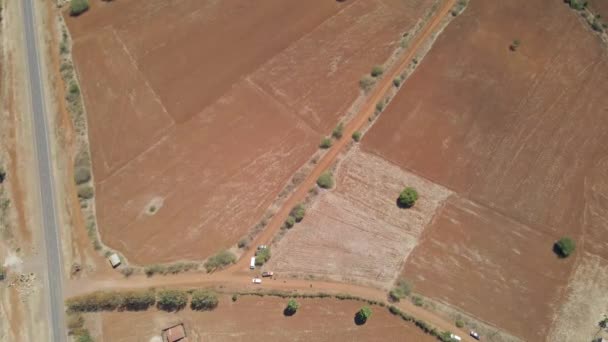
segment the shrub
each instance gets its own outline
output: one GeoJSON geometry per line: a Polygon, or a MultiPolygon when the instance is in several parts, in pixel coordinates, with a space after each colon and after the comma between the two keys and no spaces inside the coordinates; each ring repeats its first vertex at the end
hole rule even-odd
{"type": "Polygon", "coordinates": [[[570,8],[577,10],[582,10],[586,8],[587,6],[587,1],[575,0],[565,0],[565,2],[569,4],[570,8]]]}
{"type": "Polygon", "coordinates": [[[249,239],[245,238],[241,238],[243,239],[239,240],[238,245],[237,243],[238,248],[244,248],[248,247],[249,243],[249,239]]]}
{"type": "Polygon", "coordinates": [[[0,266],[0,281],[5,280],[6,278],[6,276],[7,272],[5,267],[1,265],[0,266]]]}
{"type": "Polygon", "coordinates": [[[413,296],[412,299],[412,303],[417,306],[423,306],[424,302],[422,298],[423,297],[417,296],[413,296]]]}
{"type": "Polygon", "coordinates": [[[418,198],[419,197],[417,191],[412,187],[406,187],[400,194],[398,200],[399,207],[400,206],[406,208],[410,208],[414,205],[418,198]]]}
{"type": "Polygon", "coordinates": [[[266,248],[259,250],[255,258],[255,264],[259,266],[263,265],[265,263],[270,259],[271,255],[270,247],[266,247],[266,248]]]}
{"type": "Polygon", "coordinates": [[[513,40],[513,41],[510,46],[510,50],[515,51],[517,50],[521,43],[518,39],[517,39],[513,40]]]}
{"type": "Polygon", "coordinates": [[[232,253],[228,251],[224,250],[211,257],[205,262],[204,266],[207,272],[213,271],[217,269],[220,269],[235,262],[237,257],[232,253]]]}
{"type": "Polygon", "coordinates": [[[5,167],[0,166],[0,184],[3,183],[6,178],[6,172],[4,168],[5,167]]]}
{"type": "Polygon", "coordinates": [[[383,66],[381,65],[375,65],[374,67],[373,65],[370,75],[375,78],[380,76],[383,74],[384,70],[383,66]]]}
{"type": "Polygon", "coordinates": [[[70,3],[70,15],[73,16],[77,16],[83,13],[89,9],[89,5],[88,0],[71,0],[70,3]]]}
{"type": "Polygon", "coordinates": [[[112,311],[122,306],[123,304],[123,298],[122,294],[116,292],[100,291],[89,294],[71,298],[66,301],[66,305],[69,311],[76,312],[112,311]]]}
{"type": "Polygon", "coordinates": [[[120,270],[120,271],[125,277],[129,277],[130,276],[134,273],[134,269],[131,267],[125,267],[120,270]]]}
{"type": "Polygon", "coordinates": [[[178,262],[180,263],[171,264],[164,268],[163,273],[164,274],[170,273],[171,274],[175,274],[192,270],[197,268],[199,266],[195,263],[178,262]]]}
{"type": "Polygon", "coordinates": [[[190,306],[192,310],[211,310],[217,307],[219,301],[216,294],[214,292],[206,290],[197,290],[192,293],[192,297],[190,306]]]}
{"type": "Polygon", "coordinates": [[[78,189],[77,193],[79,198],[84,199],[90,199],[94,197],[94,190],[92,186],[88,185],[82,185],[78,187],[78,189]]]}
{"type": "Polygon", "coordinates": [[[83,327],[84,329],[84,320],[83,316],[79,313],[70,313],[67,318],[67,322],[68,334],[71,335],[79,335],[84,332],[83,327]]]}
{"type": "Polygon", "coordinates": [[[343,135],[344,130],[344,126],[343,123],[340,122],[334,129],[332,132],[332,136],[337,139],[340,139],[343,135]]]}
{"type": "Polygon", "coordinates": [[[389,298],[393,301],[397,301],[397,302],[401,299],[407,297],[411,292],[411,284],[404,279],[402,278],[397,281],[397,282],[396,286],[389,292],[389,298]]]}
{"type": "Polygon", "coordinates": [[[87,182],[91,179],[91,173],[89,169],[84,167],[77,167],[75,171],[74,176],[75,184],[80,185],[87,182]]]}
{"type": "Polygon", "coordinates": [[[284,313],[286,316],[290,316],[294,315],[297,311],[300,305],[299,304],[296,300],[292,299],[290,299],[287,304],[286,309],[285,307],[284,313]]]}
{"type": "Polygon", "coordinates": [[[355,320],[357,324],[363,324],[370,318],[372,314],[372,310],[367,306],[363,306],[357,313],[355,317],[355,320]]]}
{"type": "Polygon", "coordinates": [[[177,311],[185,307],[187,302],[188,297],[186,293],[182,291],[176,290],[163,290],[159,292],[157,304],[158,308],[165,311],[177,311]]]}
{"type": "Polygon", "coordinates": [[[334,184],[334,180],[332,174],[328,171],[326,171],[320,175],[317,180],[317,185],[322,188],[326,189],[330,189],[333,188],[334,184]]]}
{"type": "Polygon", "coordinates": [[[568,237],[563,237],[555,243],[554,248],[554,250],[560,257],[565,258],[572,254],[574,251],[576,247],[575,241],[568,237]]]}
{"type": "Polygon", "coordinates": [[[359,142],[361,138],[362,134],[360,131],[356,131],[352,134],[352,138],[355,142],[359,142]]]}
{"type": "Polygon", "coordinates": [[[144,273],[149,277],[153,276],[155,274],[163,273],[165,272],[165,268],[161,265],[155,264],[154,265],[150,265],[145,267],[144,269],[144,273]]]}
{"type": "Polygon", "coordinates": [[[364,75],[359,82],[360,88],[366,92],[370,90],[374,85],[376,80],[372,77],[368,75],[364,75]]]}
{"type": "Polygon", "coordinates": [[[331,147],[333,143],[331,139],[327,137],[326,137],[322,139],[320,144],[319,147],[323,149],[327,149],[331,147]]]}
{"type": "Polygon", "coordinates": [[[238,295],[237,294],[233,294],[232,297],[232,301],[235,302],[237,301],[238,297],[238,295]]]}
{"type": "Polygon", "coordinates": [[[85,329],[84,329],[78,337],[77,336],[76,342],[94,342],[93,338],[90,335],[89,331],[85,329]]]}
{"type": "Polygon", "coordinates": [[[124,296],[122,307],[127,310],[132,311],[138,311],[145,310],[152,306],[156,303],[156,296],[153,290],[148,290],[146,291],[134,291],[125,293],[124,296]]]}
{"type": "Polygon", "coordinates": [[[456,320],[455,323],[456,327],[461,328],[462,328],[466,325],[465,324],[462,320],[458,319],[460,320],[456,320]]]}
{"type": "Polygon", "coordinates": [[[397,88],[401,85],[402,80],[401,77],[398,77],[394,79],[393,82],[394,87],[398,87],[397,88]]]}
{"type": "Polygon", "coordinates": [[[376,104],[376,111],[377,113],[382,112],[385,106],[385,105],[384,101],[381,101],[376,104]]]}
{"type": "Polygon", "coordinates": [[[293,216],[289,215],[285,222],[285,226],[288,228],[292,228],[295,224],[296,223],[296,219],[293,216]]]}
{"type": "Polygon", "coordinates": [[[596,19],[594,19],[591,24],[592,29],[597,32],[603,32],[604,30],[604,29],[600,21],[596,19]]]}
{"type": "Polygon", "coordinates": [[[303,204],[298,204],[292,209],[290,215],[294,218],[296,222],[301,222],[305,215],[306,210],[303,204]]]}

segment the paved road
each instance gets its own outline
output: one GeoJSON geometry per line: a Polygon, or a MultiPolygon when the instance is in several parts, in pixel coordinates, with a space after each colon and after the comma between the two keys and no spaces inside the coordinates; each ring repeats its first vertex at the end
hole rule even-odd
{"type": "Polygon", "coordinates": [[[51,159],[49,129],[45,99],[43,91],[43,80],[41,76],[38,40],[35,29],[37,25],[35,19],[34,0],[23,0],[23,8],[24,28],[27,52],[27,60],[31,106],[33,117],[35,147],[38,167],[40,196],[42,213],[41,222],[44,233],[45,246],[47,258],[47,278],[48,310],[50,330],[50,335],[48,341],[61,342],[67,340],[65,325],[62,283],[62,274],[61,253],[55,207],[55,199],[53,169],[51,159]]]}

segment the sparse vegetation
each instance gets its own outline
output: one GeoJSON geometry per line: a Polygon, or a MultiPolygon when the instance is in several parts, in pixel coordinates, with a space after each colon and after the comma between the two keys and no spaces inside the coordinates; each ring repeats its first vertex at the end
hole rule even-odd
{"type": "Polygon", "coordinates": [[[205,262],[204,266],[207,272],[211,272],[217,269],[220,269],[235,262],[237,257],[232,253],[228,251],[224,250],[211,257],[205,262]]]}
{"type": "Polygon", "coordinates": [[[82,185],[78,187],[78,192],[77,190],[78,197],[85,200],[90,199],[94,197],[94,190],[92,186],[88,185],[82,185]]]}
{"type": "Polygon", "coordinates": [[[364,324],[370,318],[372,314],[372,310],[367,306],[363,306],[357,313],[355,317],[355,320],[357,324],[364,324]]]}
{"type": "Polygon", "coordinates": [[[144,269],[144,273],[149,277],[150,277],[156,274],[160,274],[164,275],[169,274],[175,274],[192,270],[198,268],[198,264],[194,263],[182,262],[166,265],[155,264],[146,266],[144,269]]]}
{"type": "Polygon", "coordinates": [[[237,294],[233,294],[232,297],[232,301],[235,302],[237,301],[238,297],[238,295],[237,294]]]}
{"type": "Polygon", "coordinates": [[[417,190],[412,187],[406,187],[400,194],[398,200],[399,207],[410,208],[414,205],[417,200],[419,196],[417,190]]]}
{"type": "Polygon", "coordinates": [[[214,292],[207,290],[196,290],[192,293],[192,297],[190,306],[192,310],[199,310],[197,311],[206,310],[212,310],[217,307],[219,301],[216,294],[214,292]]]}
{"type": "Polygon", "coordinates": [[[571,255],[574,251],[576,247],[575,241],[568,237],[563,237],[556,242],[554,246],[554,250],[560,257],[565,258],[571,255]]]}
{"type": "Polygon", "coordinates": [[[389,297],[392,301],[396,301],[396,302],[400,301],[400,299],[404,298],[410,295],[412,288],[411,284],[401,277],[397,282],[395,287],[389,292],[389,297]]]}
{"type": "Polygon", "coordinates": [[[285,307],[284,314],[287,316],[291,316],[295,314],[300,306],[298,302],[293,299],[290,299],[287,304],[286,309],[285,307]]]}
{"type": "Polygon", "coordinates": [[[88,0],[71,0],[70,3],[70,15],[73,16],[77,16],[85,12],[89,9],[89,4],[88,0]]]}
{"type": "Polygon", "coordinates": [[[520,40],[516,39],[514,40],[513,40],[509,48],[510,48],[511,51],[516,51],[519,47],[521,44],[520,40]]]}
{"type": "Polygon", "coordinates": [[[319,147],[323,149],[327,149],[331,147],[333,143],[331,139],[327,137],[326,137],[322,139],[320,144],[319,147]]]}
{"type": "Polygon", "coordinates": [[[98,291],[90,294],[71,298],[66,301],[66,305],[69,311],[74,312],[84,312],[107,311],[112,311],[120,308],[123,304],[124,299],[122,294],[116,292],[102,291],[98,291]]]}
{"type": "Polygon", "coordinates": [[[354,133],[353,131],[352,138],[355,142],[359,142],[362,136],[362,133],[359,131],[355,131],[354,133]]]}
{"type": "Polygon", "coordinates": [[[381,65],[377,65],[373,66],[371,71],[370,74],[372,77],[376,78],[382,75],[384,71],[384,67],[381,65]]]}
{"type": "Polygon", "coordinates": [[[160,310],[169,311],[177,311],[182,309],[186,306],[188,299],[187,293],[182,291],[176,290],[163,290],[158,293],[158,298],[157,305],[160,310]]]}
{"type": "Polygon", "coordinates": [[[266,248],[259,250],[255,258],[255,264],[259,266],[264,265],[262,264],[266,263],[269,259],[270,261],[271,253],[270,247],[266,247],[266,248]]]}
{"type": "Polygon", "coordinates": [[[422,298],[422,297],[416,295],[412,297],[412,303],[417,306],[423,306],[424,302],[422,298]]]}
{"type": "Polygon", "coordinates": [[[251,241],[247,238],[243,238],[239,240],[237,244],[238,248],[247,248],[249,245],[249,241],[251,241]]]}
{"type": "Polygon", "coordinates": [[[344,129],[344,126],[342,122],[340,122],[334,129],[332,133],[332,136],[337,139],[338,139],[342,138],[344,129]]]}
{"type": "Polygon", "coordinates": [[[334,184],[334,180],[332,174],[328,171],[326,171],[320,175],[317,180],[317,185],[322,188],[326,189],[330,189],[333,188],[334,184]]]}
{"type": "Polygon", "coordinates": [[[462,328],[466,325],[465,324],[462,320],[459,319],[455,321],[455,323],[456,327],[461,328],[462,328]]]}
{"type": "Polygon", "coordinates": [[[459,0],[452,10],[451,11],[451,15],[454,16],[454,17],[459,15],[463,11],[467,4],[467,0],[459,0]]]}
{"type": "Polygon", "coordinates": [[[376,81],[375,78],[372,77],[368,75],[364,75],[359,82],[360,88],[364,91],[366,92],[370,90],[374,85],[376,81]]]}
{"type": "Polygon", "coordinates": [[[130,267],[125,267],[120,270],[120,272],[126,277],[130,277],[134,272],[135,271],[134,268],[130,267]]]}

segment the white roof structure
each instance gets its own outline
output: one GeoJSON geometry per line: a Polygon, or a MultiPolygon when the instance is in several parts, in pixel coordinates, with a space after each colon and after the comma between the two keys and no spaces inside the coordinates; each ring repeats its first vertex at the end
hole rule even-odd
{"type": "Polygon", "coordinates": [[[121,263],[121,261],[119,257],[116,253],[112,254],[111,254],[108,259],[110,263],[114,268],[120,265],[121,263]]]}

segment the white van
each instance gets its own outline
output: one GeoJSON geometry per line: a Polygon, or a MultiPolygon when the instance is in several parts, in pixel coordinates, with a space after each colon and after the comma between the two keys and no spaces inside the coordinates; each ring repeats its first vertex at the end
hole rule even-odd
{"type": "Polygon", "coordinates": [[[255,257],[251,257],[250,265],[250,269],[252,270],[255,269],[255,257]]]}

